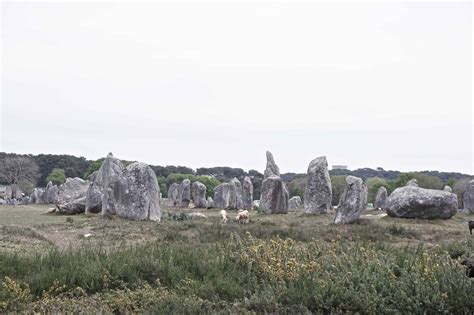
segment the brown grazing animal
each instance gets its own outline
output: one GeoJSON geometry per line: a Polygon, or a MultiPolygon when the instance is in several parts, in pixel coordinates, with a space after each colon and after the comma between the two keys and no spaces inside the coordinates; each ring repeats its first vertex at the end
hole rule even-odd
{"type": "Polygon", "coordinates": [[[474,221],[469,221],[469,224],[468,222],[469,226],[470,233],[472,236],[472,231],[474,228],[474,221]]]}

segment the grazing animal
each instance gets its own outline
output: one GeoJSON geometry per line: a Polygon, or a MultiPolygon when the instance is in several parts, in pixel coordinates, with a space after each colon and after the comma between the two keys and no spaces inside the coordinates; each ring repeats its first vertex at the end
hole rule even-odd
{"type": "Polygon", "coordinates": [[[228,219],[227,218],[227,214],[226,210],[222,210],[220,211],[221,221],[222,223],[226,223],[228,219]]]}
{"type": "Polygon", "coordinates": [[[472,235],[472,231],[474,228],[474,221],[469,221],[468,225],[469,225],[470,234],[472,235]]]}
{"type": "Polygon", "coordinates": [[[240,223],[248,223],[249,221],[249,214],[248,210],[239,210],[239,212],[237,216],[236,215],[236,220],[240,223]]]}

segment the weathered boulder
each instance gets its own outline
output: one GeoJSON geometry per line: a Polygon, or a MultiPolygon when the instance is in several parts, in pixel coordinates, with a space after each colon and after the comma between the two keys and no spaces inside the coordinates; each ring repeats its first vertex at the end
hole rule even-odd
{"type": "Polygon", "coordinates": [[[121,217],[139,220],[161,221],[161,213],[159,201],[160,192],[156,176],[152,169],[146,163],[135,162],[127,166],[120,178],[113,185],[115,206],[116,214],[121,217]]]}
{"type": "Polygon", "coordinates": [[[374,207],[376,209],[385,209],[385,204],[387,200],[388,197],[388,193],[386,188],[382,186],[380,186],[378,190],[375,198],[374,207]]]}
{"type": "Polygon", "coordinates": [[[207,199],[206,208],[209,209],[213,208],[214,206],[214,202],[213,198],[209,196],[207,199]]]}
{"type": "Polygon", "coordinates": [[[60,214],[76,214],[80,213],[85,212],[87,191],[89,187],[89,181],[77,177],[75,178],[67,178],[65,183],[59,186],[58,195],[56,199],[56,204],[60,214]]]}
{"type": "Polygon", "coordinates": [[[360,178],[352,176],[346,176],[346,186],[336,211],[336,215],[334,221],[335,224],[347,224],[352,222],[359,218],[360,214],[365,208],[367,197],[364,197],[365,191],[363,180],[360,178]]]}
{"type": "Polygon", "coordinates": [[[457,196],[454,194],[446,191],[421,188],[412,184],[407,184],[407,186],[395,189],[388,198],[385,207],[388,215],[392,217],[430,219],[448,219],[457,213],[457,196]]]}
{"type": "Polygon", "coordinates": [[[54,185],[53,185],[51,181],[49,181],[44,192],[44,199],[45,203],[55,203],[58,196],[58,192],[59,192],[58,186],[54,185]]]}
{"type": "Polygon", "coordinates": [[[242,208],[248,210],[252,209],[253,193],[253,185],[251,179],[247,176],[246,176],[243,181],[242,188],[242,208]]]}
{"type": "Polygon", "coordinates": [[[467,212],[474,213],[474,180],[471,180],[466,187],[466,189],[463,194],[463,207],[466,211],[467,212]]]}
{"type": "Polygon", "coordinates": [[[180,199],[179,201],[180,195],[180,184],[176,183],[172,183],[168,189],[168,206],[173,207],[178,207],[180,204],[180,199]]]}
{"type": "Polygon", "coordinates": [[[182,208],[186,208],[189,206],[191,199],[191,183],[189,179],[184,179],[181,184],[180,186],[179,193],[179,206],[182,208]]]}
{"type": "Polygon", "coordinates": [[[332,191],[331,182],[328,170],[328,165],[326,157],[322,156],[315,159],[310,162],[307,173],[307,181],[304,199],[304,212],[308,214],[317,214],[326,213],[332,208],[332,191]]]}
{"type": "Polygon", "coordinates": [[[42,188],[34,188],[32,194],[31,193],[30,203],[33,204],[43,204],[45,203],[44,198],[44,189],[42,188]]]}
{"type": "Polygon", "coordinates": [[[195,207],[198,208],[206,208],[207,206],[206,193],[207,189],[205,185],[197,181],[192,183],[191,190],[193,202],[195,207]]]}
{"type": "Polygon", "coordinates": [[[261,194],[260,207],[264,213],[279,214],[286,214],[288,210],[289,193],[284,183],[280,177],[276,176],[270,176],[262,181],[261,194]]]}
{"type": "Polygon", "coordinates": [[[288,206],[289,194],[285,184],[280,177],[280,172],[278,167],[275,162],[272,154],[267,150],[267,163],[261,188],[260,208],[266,213],[278,214],[282,213],[284,214],[288,212],[288,206]]]}
{"type": "Polygon", "coordinates": [[[295,196],[289,199],[289,201],[288,206],[289,210],[297,210],[301,208],[302,202],[301,197],[299,196],[295,196]]]}
{"type": "Polygon", "coordinates": [[[231,191],[230,193],[231,187],[232,186],[228,183],[222,183],[214,188],[214,207],[222,209],[229,209],[230,203],[231,191]]]}
{"type": "Polygon", "coordinates": [[[445,191],[449,192],[453,192],[452,188],[448,185],[445,185],[443,189],[445,191]]]}
{"type": "MultiPolygon", "coordinates": [[[[88,197],[93,198],[97,198],[97,190],[101,191],[101,211],[102,215],[111,214],[116,214],[115,203],[115,192],[114,190],[115,184],[123,174],[125,168],[120,160],[114,157],[112,153],[109,153],[102,164],[98,171],[92,174],[90,179],[96,185],[89,187],[92,191],[87,194],[88,197]]],[[[88,204],[92,207],[86,211],[95,212],[98,206],[96,201],[90,200],[88,204]]]]}
{"type": "Polygon", "coordinates": [[[274,160],[273,156],[271,152],[267,151],[266,154],[267,161],[266,168],[264,172],[264,178],[266,178],[272,176],[276,176],[280,177],[280,173],[279,168],[276,164],[274,160]]]}
{"type": "Polygon", "coordinates": [[[242,196],[242,185],[240,181],[236,178],[234,178],[229,182],[230,186],[230,200],[229,209],[237,210],[238,209],[242,209],[243,205],[242,196]]]}

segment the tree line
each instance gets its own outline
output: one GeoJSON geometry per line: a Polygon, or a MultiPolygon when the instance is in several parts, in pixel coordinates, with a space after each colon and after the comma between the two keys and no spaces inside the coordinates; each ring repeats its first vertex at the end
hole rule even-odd
{"type": "MultiPolygon", "coordinates": [[[[45,187],[49,180],[58,185],[64,182],[69,177],[78,177],[86,179],[95,171],[99,169],[104,159],[88,160],[84,157],[78,157],[71,155],[40,154],[36,155],[28,154],[24,155],[11,153],[0,152],[0,184],[13,184],[21,186],[22,191],[29,192],[34,186],[45,187]],[[23,166],[23,173],[12,177],[14,165],[21,162],[23,166]],[[26,167],[24,161],[28,162],[26,167]]],[[[446,185],[451,186],[455,193],[461,193],[472,176],[460,173],[450,172],[428,171],[403,173],[391,170],[363,168],[355,170],[342,170],[338,169],[329,171],[333,187],[333,204],[337,204],[341,193],[344,189],[346,176],[351,175],[362,178],[367,184],[369,189],[369,202],[373,202],[376,192],[380,186],[385,186],[390,193],[398,187],[403,186],[409,179],[416,178],[420,186],[424,188],[441,189],[446,185]]],[[[221,183],[229,181],[235,177],[242,181],[245,176],[249,176],[254,186],[254,198],[259,200],[261,186],[264,175],[258,171],[252,169],[247,172],[240,168],[225,167],[205,167],[194,169],[184,166],[162,166],[150,165],[157,177],[161,192],[165,198],[169,187],[172,183],[179,183],[186,178],[192,182],[199,181],[206,185],[208,189],[208,196],[212,196],[212,189],[221,183]]],[[[299,196],[303,198],[306,182],[306,174],[285,173],[280,176],[287,184],[291,196],[299,196]]],[[[123,160],[122,163],[126,166],[134,161],[123,160]]]]}

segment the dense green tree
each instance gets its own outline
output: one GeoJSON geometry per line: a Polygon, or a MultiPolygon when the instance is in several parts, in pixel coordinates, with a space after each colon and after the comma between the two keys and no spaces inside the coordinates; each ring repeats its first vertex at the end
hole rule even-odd
{"type": "Polygon", "coordinates": [[[65,172],[63,169],[58,168],[54,168],[47,178],[46,179],[47,182],[51,181],[54,185],[60,185],[66,181],[66,177],[65,172]]]}
{"type": "Polygon", "coordinates": [[[288,189],[290,197],[299,196],[303,201],[304,199],[304,195],[306,187],[306,175],[296,175],[298,176],[294,176],[292,180],[288,183],[288,189]]]}

